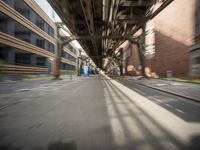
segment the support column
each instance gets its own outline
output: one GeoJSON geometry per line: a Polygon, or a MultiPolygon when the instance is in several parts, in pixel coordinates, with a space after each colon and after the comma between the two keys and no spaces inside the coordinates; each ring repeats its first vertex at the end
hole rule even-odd
{"type": "Polygon", "coordinates": [[[57,46],[55,50],[56,59],[55,57],[53,65],[53,71],[54,79],[61,79],[60,76],[60,70],[61,58],[61,54],[63,47],[62,41],[60,39],[58,34],[59,34],[58,30],[60,29],[58,27],[57,29],[56,36],[57,42],[57,46]]]}
{"type": "Polygon", "coordinates": [[[54,61],[53,72],[53,76],[54,74],[55,79],[59,79],[60,77],[60,65],[61,61],[60,63],[60,58],[55,58],[54,61]]]}
{"type": "Polygon", "coordinates": [[[141,64],[140,63],[141,67],[141,73],[143,77],[146,77],[145,70],[145,60],[143,52],[144,52],[145,48],[145,31],[146,25],[145,25],[142,27],[143,31],[143,32],[140,38],[139,43],[139,48],[138,49],[140,62],[141,64]]]}
{"type": "Polygon", "coordinates": [[[127,53],[128,56],[125,62],[126,70],[126,74],[129,75],[140,75],[139,69],[140,63],[141,65],[138,52],[139,44],[133,43],[131,42],[133,41],[128,41],[130,42],[129,44],[129,48],[126,53],[127,53]]]}
{"type": "Polygon", "coordinates": [[[120,57],[119,62],[120,76],[124,75],[123,74],[123,63],[122,65],[123,61],[123,49],[122,48],[118,51],[120,51],[120,57]]]}

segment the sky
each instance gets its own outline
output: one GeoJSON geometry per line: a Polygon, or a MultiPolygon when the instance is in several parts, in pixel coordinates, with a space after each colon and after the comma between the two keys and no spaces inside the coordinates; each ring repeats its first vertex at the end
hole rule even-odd
{"type": "Polygon", "coordinates": [[[54,22],[61,22],[61,19],[60,18],[53,9],[47,1],[48,0],[35,0],[35,1],[44,11],[54,22]]]}
{"type": "MultiPolygon", "coordinates": [[[[35,1],[44,11],[54,22],[62,22],[62,21],[58,15],[56,13],[47,1],[48,0],[35,0],[35,1]]],[[[76,47],[80,49],[81,48],[82,49],[81,45],[77,42],[79,41],[74,40],[76,41],[72,41],[72,42],[76,47]]],[[[67,34],[68,36],[70,35],[68,34],[67,34]]]]}

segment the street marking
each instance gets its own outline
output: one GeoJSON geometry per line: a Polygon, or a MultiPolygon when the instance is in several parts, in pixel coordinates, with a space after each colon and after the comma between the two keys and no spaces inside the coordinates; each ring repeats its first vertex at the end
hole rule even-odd
{"type": "Polygon", "coordinates": [[[181,113],[184,114],[185,114],[185,112],[177,108],[174,110],[176,110],[181,113]]]}
{"type": "Polygon", "coordinates": [[[26,92],[31,90],[29,89],[21,89],[17,90],[17,92],[26,92]]]}
{"type": "Polygon", "coordinates": [[[168,84],[161,83],[159,84],[154,84],[159,87],[162,86],[166,86],[168,84]]]}
{"type": "Polygon", "coordinates": [[[172,106],[168,104],[164,104],[167,105],[165,106],[172,107],[172,106]]]}
{"type": "Polygon", "coordinates": [[[179,85],[184,85],[180,83],[169,83],[172,85],[176,85],[174,86],[179,85]]]}

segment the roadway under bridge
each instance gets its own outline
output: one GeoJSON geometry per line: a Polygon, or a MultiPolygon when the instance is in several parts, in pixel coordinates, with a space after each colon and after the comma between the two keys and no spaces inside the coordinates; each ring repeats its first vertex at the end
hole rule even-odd
{"type": "MultiPolygon", "coordinates": [[[[119,45],[128,42],[138,47],[141,65],[144,70],[143,57],[145,30],[147,22],[157,15],[161,11],[170,4],[172,0],[48,0],[61,18],[63,22],[57,24],[58,29],[65,29],[64,25],[67,26],[72,34],[68,37],[62,37],[57,39],[58,45],[56,53],[56,62],[58,66],[61,58],[62,50],[63,46],[73,40],[78,40],[88,55],[100,69],[99,74],[90,74],[90,76],[80,76],[69,74],[62,75],[62,80],[52,80],[52,76],[36,76],[29,79],[18,81],[14,81],[10,80],[0,81],[0,150],[200,150],[200,87],[198,83],[196,84],[160,79],[139,78],[134,76],[110,76],[110,74],[105,74],[103,70],[108,71],[116,65],[120,66],[122,59],[123,49],[119,45]]],[[[56,76],[59,77],[59,67],[58,68],[56,76]]]]}
{"type": "Polygon", "coordinates": [[[107,71],[108,71],[114,62],[120,66],[121,63],[120,60],[121,49],[118,48],[123,42],[127,40],[133,43],[137,44],[139,50],[141,66],[144,75],[144,67],[142,49],[144,49],[144,43],[145,31],[146,23],[153,18],[169,5],[173,0],[94,0],[52,0],[47,0],[55,10],[62,20],[64,22],[59,24],[59,27],[62,28],[63,24],[67,26],[72,34],[72,36],[62,39],[61,46],[58,48],[61,49],[63,45],[68,43],[74,40],[78,40],[81,45],[88,55],[94,62],[98,67],[107,71]]]}

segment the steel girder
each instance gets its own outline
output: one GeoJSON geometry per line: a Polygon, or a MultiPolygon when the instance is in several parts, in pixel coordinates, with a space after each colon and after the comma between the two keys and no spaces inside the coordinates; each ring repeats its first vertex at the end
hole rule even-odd
{"type": "Polygon", "coordinates": [[[112,49],[113,52],[121,43],[128,39],[129,40],[137,42],[134,35],[148,20],[154,17],[168,5],[174,0],[48,0],[51,5],[55,10],[62,20],[63,22],[69,29],[72,34],[72,36],[65,40],[66,43],[75,39],[79,41],[88,55],[89,56],[93,56],[93,60],[97,66],[102,67],[102,56],[107,56],[112,58],[112,56],[108,56],[108,50],[112,49]],[[160,6],[155,11],[155,5],[160,2],[160,6]]]}

